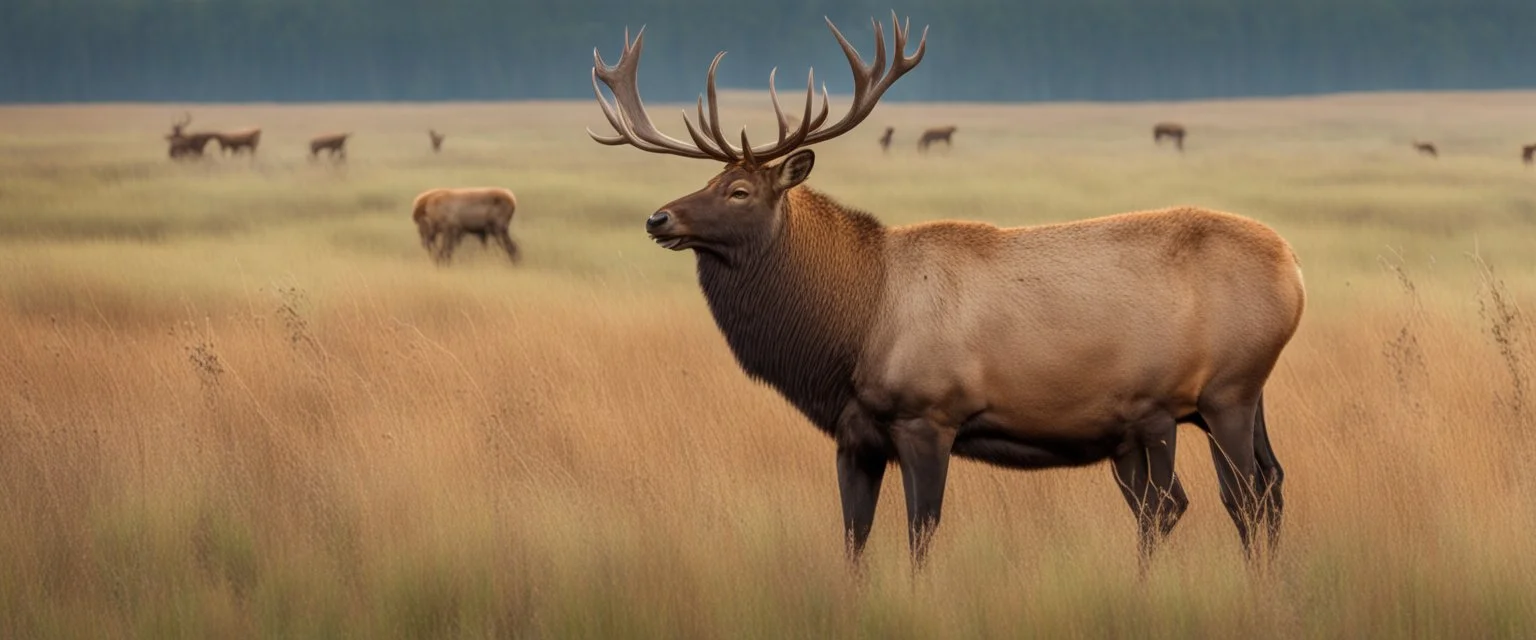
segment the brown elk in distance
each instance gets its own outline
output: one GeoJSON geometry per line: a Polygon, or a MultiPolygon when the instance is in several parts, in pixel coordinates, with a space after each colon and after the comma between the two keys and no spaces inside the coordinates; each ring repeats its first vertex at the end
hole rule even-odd
{"type": "Polygon", "coordinates": [[[451,261],[452,255],[464,235],[475,235],[485,247],[488,240],[495,240],[515,265],[520,259],[519,249],[509,234],[510,223],[516,208],[516,198],[510,190],[497,187],[443,188],[431,189],[419,194],[413,203],[413,219],[417,226],[422,245],[437,264],[446,265],[451,261]]]}
{"type": "Polygon", "coordinates": [[[329,134],[315,137],[309,142],[310,157],[315,160],[321,150],[327,151],[331,159],[346,160],[345,142],[351,134],[346,132],[338,134],[329,134]]]}
{"type": "Polygon", "coordinates": [[[801,125],[790,130],[770,76],[770,95],[779,118],[777,142],[754,148],[742,130],[737,148],[719,123],[714,76],[723,51],[709,67],[707,111],[701,98],[697,124],[684,116],[690,143],[659,132],[643,107],[636,81],[644,28],[610,68],[594,50],[593,88],[604,115],[618,135],[588,134],[600,143],[727,164],[703,188],[664,205],[645,220],[647,234],[664,249],[693,251],[702,296],[735,358],[748,377],[771,386],[834,441],[848,557],[856,564],[868,539],[886,467],[893,460],[902,472],[913,566],[921,567],[940,514],[952,455],[1019,470],[1079,466],[1108,460],[1137,521],[1143,565],[1189,504],[1173,466],[1176,425],[1193,422],[1209,435],[1222,495],[1249,558],[1259,524],[1276,543],[1280,525],[1282,472],[1268,438],[1262,399],[1264,384],[1302,317],[1305,295],[1297,260],[1286,240],[1259,221],[1195,207],[1146,211],[1044,226],[1002,228],[979,222],[944,220],[892,227],[805,185],[816,156],[808,146],[846,134],[866,118],[889,86],[921,62],[927,30],[912,57],[905,54],[908,31],[893,13],[895,48],[887,74],[883,31],[875,24],[877,55],[869,65],[827,20],[852,67],[855,89],[847,115],[829,126],[826,89],[817,112],[809,82],[801,125]],[[598,86],[599,79],[612,91],[612,104],[598,86]]]}
{"type": "Polygon", "coordinates": [[[920,152],[926,152],[928,148],[931,144],[942,140],[948,147],[952,147],[952,136],[958,127],[953,126],[947,126],[927,129],[921,135],[918,142],[918,148],[920,152]]]}
{"type": "Polygon", "coordinates": [[[1177,149],[1181,152],[1183,151],[1183,142],[1186,135],[1186,128],[1179,124],[1170,122],[1162,122],[1154,125],[1154,141],[1155,145],[1160,145],[1163,138],[1167,137],[1173,140],[1177,149]]]}
{"type": "Polygon", "coordinates": [[[1438,157],[1437,147],[1432,143],[1415,140],[1411,143],[1418,153],[1436,158],[1438,157]]]}
{"type": "Polygon", "coordinates": [[[208,142],[217,135],[211,132],[185,132],[185,127],[190,124],[192,117],[186,112],[181,120],[173,122],[171,133],[165,136],[169,146],[169,156],[174,159],[179,159],[187,157],[202,157],[208,142]]]}
{"type": "Polygon", "coordinates": [[[256,152],[262,132],[261,128],[250,128],[231,132],[222,132],[215,134],[215,140],[219,142],[221,155],[226,152],[231,152],[238,156],[242,149],[247,150],[252,156],[256,152]]]}
{"type": "Polygon", "coordinates": [[[894,132],[894,127],[887,126],[879,140],[880,145],[883,153],[887,153],[891,144],[894,132]]]}
{"type": "Polygon", "coordinates": [[[1536,160],[1536,143],[1534,143],[1522,146],[1522,158],[1523,164],[1530,165],[1536,160]]]}
{"type": "Polygon", "coordinates": [[[428,130],[429,136],[434,153],[439,153],[443,142],[445,138],[445,135],[439,133],[434,130],[430,129],[428,130]]]}

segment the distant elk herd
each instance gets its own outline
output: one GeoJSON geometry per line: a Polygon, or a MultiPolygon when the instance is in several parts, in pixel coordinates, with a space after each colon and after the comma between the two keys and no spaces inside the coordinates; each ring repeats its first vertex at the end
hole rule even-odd
{"type": "MultiPolygon", "coordinates": [[[[221,154],[239,155],[242,151],[252,156],[256,154],[262,135],[262,128],[254,127],[232,131],[192,131],[186,130],[192,119],[189,113],[172,123],[171,132],[165,136],[168,146],[168,154],[171,159],[182,160],[202,158],[209,142],[214,140],[218,143],[221,154]]],[[[308,141],[309,157],[316,160],[323,151],[331,160],[342,161],[346,159],[346,143],[352,134],[348,132],[317,135],[308,141]]],[[[427,130],[433,153],[440,152],[446,136],[434,130],[427,130]]]]}
{"type": "MultiPolygon", "coordinates": [[[[173,123],[171,132],[165,136],[169,146],[169,157],[173,159],[201,158],[208,143],[213,140],[218,143],[221,155],[228,153],[238,155],[244,151],[254,156],[263,130],[254,127],[235,131],[186,131],[191,121],[190,113],[183,118],[173,123]]],[[[331,160],[342,161],[346,159],[346,143],[352,133],[333,133],[314,136],[308,143],[309,157],[316,160],[323,151],[331,160]]],[[[926,128],[918,135],[916,145],[919,152],[926,153],[933,144],[943,142],[946,148],[952,148],[954,135],[958,128],[953,125],[926,128]]],[[[1187,133],[1185,126],[1176,122],[1163,121],[1153,125],[1153,142],[1159,147],[1166,138],[1182,154],[1187,133]]],[[[1412,140],[1412,147],[1421,155],[1438,158],[1438,148],[1431,142],[1412,140]]],[[[888,154],[895,138],[895,128],[887,125],[878,139],[881,151],[888,154]]],[[[432,153],[441,153],[446,135],[433,129],[427,129],[428,136],[432,153]]],[[[1524,165],[1536,164],[1536,143],[1521,146],[1521,158],[1524,165]]],[[[798,126],[798,119],[787,115],[786,126],[798,126]]]]}

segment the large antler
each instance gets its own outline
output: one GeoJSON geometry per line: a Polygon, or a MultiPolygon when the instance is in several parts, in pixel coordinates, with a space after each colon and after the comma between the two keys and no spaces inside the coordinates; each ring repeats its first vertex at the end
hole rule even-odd
{"type": "Polygon", "coordinates": [[[828,116],[828,94],[823,85],[821,109],[813,117],[814,89],[814,70],[809,73],[804,112],[795,126],[780,108],[775,83],[776,68],[770,72],[770,96],[778,123],[778,139],[774,143],[754,148],[748,142],[745,127],[741,133],[741,148],[734,147],[727,141],[720,128],[715,77],[716,69],[725,52],[718,53],[709,68],[707,86],[708,119],[705,118],[706,98],[700,95],[697,106],[698,127],[684,115],[683,120],[693,141],[692,145],[661,133],[648,118],[638,92],[636,76],[642,44],[643,26],[631,45],[626,28],[624,50],[618,63],[609,68],[594,49],[593,87],[605,115],[619,136],[601,136],[588,129],[589,135],[597,142],[609,145],[628,144],[647,151],[754,165],[787,155],[795,149],[836,137],[853,129],[871,113],[885,91],[898,79],[917,65],[925,54],[927,27],[914,54],[909,57],[904,54],[911,24],[903,25],[892,10],[895,51],[890,69],[887,74],[884,35],[880,24],[874,20],[877,50],[874,64],[867,65],[828,17],[827,22],[849,61],[854,75],[855,86],[850,110],[841,120],[824,129],[819,129],[828,116]],[[616,104],[610,104],[596,85],[599,78],[612,90],[616,104]]]}
{"type": "Polygon", "coordinates": [[[693,158],[731,160],[717,150],[702,144],[695,146],[661,133],[649,119],[638,91],[637,73],[639,60],[643,45],[644,25],[631,43],[627,27],[625,31],[625,45],[617,64],[610,67],[602,59],[598,50],[594,47],[593,89],[607,119],[617,132],[619,136],[602,136],[588,129],[589,136],[598,142],[607,145],[629,144],[645,151],[683,156],[693,158]],[[610,104],[598,88],[599,79],[613,92],[615,104],[610,104]]]}

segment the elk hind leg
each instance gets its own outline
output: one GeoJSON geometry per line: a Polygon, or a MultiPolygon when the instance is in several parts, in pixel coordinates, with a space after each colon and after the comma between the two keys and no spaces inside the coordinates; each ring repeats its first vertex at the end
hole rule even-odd
{"type": "Polygon", "coordinates": [[[1188,507],[1188,497],[1174,470],[1177,428],[1177,421],[1171,415],[1163,415],[1152,419],[1144,425],[1137,425],[1136,431],[1143,435],[1141,444],[1113,458],[1113,468],[1118,486],[1136,518],[1138,527],[1139,568],[1144,576],[1152,555],[1159,543],[1169,535],[1188,507]]]}
{"type": "Polygon", "coordinates": [[[1255,490],[1259,503],[1259,515],[1266,532],[1270,553],[1274,552],[1278,545],[1284,505],[1281,489],[1284,473],[1268,437],[1262,395],[1256,407],[1254,427],[1254,447],[1257,466],[1255,490]]]}
{"type": "Polygon", "coordinates": [[[1207,432],[1223,503],[1237,528],[1245,555],[1249,560],[1253,558],[1254,528],[1260,521],[1258,496],[1254,489],[1259,482],[1255,444],[1255,427],[1259,394],[1254,393],[1251,397],[1214,403],[1200,408],[1201,425],[1207,432]]]}

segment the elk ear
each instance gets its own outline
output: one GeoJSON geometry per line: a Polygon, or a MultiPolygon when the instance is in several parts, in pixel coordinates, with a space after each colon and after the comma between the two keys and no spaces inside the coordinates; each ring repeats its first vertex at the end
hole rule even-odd
{"type": "Polygon", "coordinates": [[[797,186],[808,178],[814,165],[814,152],[810,149],[802,149],[791,154],[776,168],[775,185],[777,190],[784,191],[797,186]]]}

